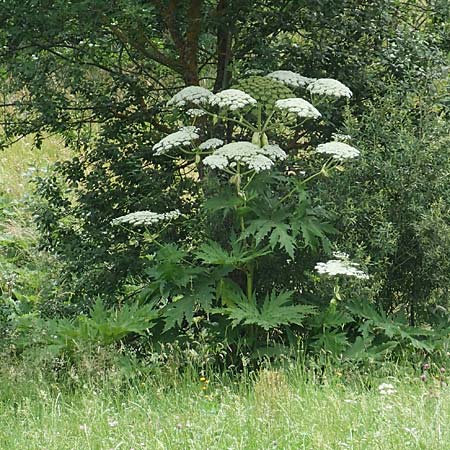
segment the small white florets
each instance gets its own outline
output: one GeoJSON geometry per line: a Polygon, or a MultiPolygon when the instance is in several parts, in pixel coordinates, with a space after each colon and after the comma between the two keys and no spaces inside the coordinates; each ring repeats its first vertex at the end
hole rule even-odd
{"type": "Polygon", "coordinates": [[[211,168],[212,169],[225,169],[228,165],[229,163],[228,158],[222,155],[213,154],[208,156],[203,159],[203,164],[211,168]]]}
{"type": "Polygon", "coordinates": [[[153,150],[157,156],[164,154],[169,150],[173,148],[181,147],[190,145],[199,138],[198,129],[193,126],[182,127],[179,131],[170,134],[153,146],[153,150]]]}
{"type": "Polygon", "coordinates": [[[317,118],[321,117],[321,113],[309,102],[301,98],[289,98],[287,99],[277,100],[275,105],[278,109],[287,111],[291,113],[295,114],[299,117],[304,118],[317,118]]]}
{"type": "MultiPolygon", "coordinates": [[[[272,168],[274,164],[273,160],[266,156],[265,153],[270,154],[268,153],[276,154],[275,151],[266,150],[250,142],[244,141],[227,144],[215,150],[213,154],[203,159],[203,163],[212,168],[224,169],[228,167],[234,167],[238,162],[257,172],[258,172],[272,168]]],[[[276,151],[278,156],[280,150],[280,149],[276,151]]]]}
{"type": "Polygon", "coordinates": [[[337,133],[332,133],[332,137],[333,141],[348,143],[349,142],[352,140],[352,137],[349,135],[337,133]]]}
{"type": "Polygon", "coordinates": [[[392,395],[396,393],[396,391],[393,385],[389,383],[383,383],[378,386],[379,393],[382,395],[392,395]]]}
{"type": "Polygon", "coordinates": [[[265,146],[260,149],[260,153],[266,156],[272,160],[285,160],[287,157],[287,153],[276,144],[270,144],[265,146]]]}
{"type": "Polygon", "coordinates": [[[200,109],[193,108],[188,110],[185,113],[191,117],[200,117],[204,115],[205,115],[205,111],[204,111],[200,109]]]}
{"type": "Polygon", "coordinates": [[[350,159],[358,157],[360,153],[359,150],[347,144],[342,142],[334,141],[318,145],[317,152],[320,153],[328,154],[334,158],[339,160],[350,159]]]}
{"type": "Polygon", "coordinates": [[[349,98],[353,95],[351,90],[346,86],[342,83],[337,80],[329,78],[322,78],[318,79],[309,85],[308,88],[311,94],[324,95],[332,96],[337,97],[347,97],[349,98]]]}
{"type": "Polygon", "coordinates": [[[273,79],[286,85],[293,88],[306,86],[313,82],[316,79],[305,77],[294,72],[285,70],[278,70],[265,75],[269,78],[273,79]]]}
{"type": "Polygon", "coordinates": [[[224,142],[220,139],[216,138],[211,138],[206,141],[200,144],[199,147],[202,150],[206,150],[215,149],[223,145],[224,142]]]}
{"type": "Polygon", "coordinates": [[[232,111],[243,108],[250,105],[254,105],[258,102],[254,98],[242,91],[237,89],[228,89],[215,94],[210,100],[210,104],[219,106],[221,108],[227,108],[232,111]]]}
{"type": "Polygon", "coordinates": [[[321,262],[317,263],[315,267],[316,271],[320,274],[324,274],[333,276],[340,275],[354,276],[355,278],[364,279],[370,278],[367,274],[358,268],[359,266],[358,264],[350,261],[348,256],[346,253],[336,252],[332,254],[336,259],[330,260],[325,263],[321,262]]]}
{"type": "Polygon", "coordinates": [[[167,106],[176,106],[180,107],[189,104],[199,105],[203,105],[207,104],[212,97],[214,97],[213,93],[207,89],[199,86],[188,86],[180,91],[176,94],[168,101],[167,106]]]}
{"type": "Polygon", "coordinates": [[[136,226],[141,225],[152,225],[162,221],[166,221],[171,220],[177,218],[180,214],[179,210],[174,210],[169,212],[163,213],[157,213],[149,211],[140,211],[121,216],[112,220],[111,223],[113,225],[118,225],[126,223],[136,226]]]}

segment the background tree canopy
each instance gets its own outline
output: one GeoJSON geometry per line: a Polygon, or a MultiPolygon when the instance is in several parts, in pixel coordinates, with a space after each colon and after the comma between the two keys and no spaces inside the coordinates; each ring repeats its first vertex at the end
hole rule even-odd
{"type": "MultiPolygon", "coordinates": [[[[356,116],[361,115],[360,124],[331,113],[328,120],[335,126],[354,131],[367,157],[357,175],[347,174],[336,182],[320,181],[314,190],[338,213],[350,212],[354,222],[339,222],[344,242],[355,251],[373,253],[378,283],[369,295],[392,312],[408,303],[410,315],[414,315],[409,296],[413,291],[420,299],[422,312],[428,308],[431,293],[442,287],[443,276],[434,276],[433,286],[423,289],[417,286],[434,268],[418,245],[404,245],[419,240],[436,254],[437,230],[446,230],[447,184],[443,176],[433,183],[413,181],[429,167],[447,167],[441,157],[447,143],[432,136],[437,161],[426,151],[418,167],[413,156],[424,135],[417,135],[417,126],[444,129],[450,101],[445,82],[450,46],[450,14],[448,1],[390,0],[359,1],[349,0],[300,0],[296,1],[200,0],[8,0],[0,5],[1,120],[4,145],[33,133],[37,148],[48,133],[59,133],[74,151],[73,159],[60,163],[38,183],[39,200],[36,215],[44,245],[57,253],[65,262],[67,282],[75,293],[114,293],[126,279],[142,270],[137,256],[146,252],[146,241],[141,237],[132,238],[110,227],[111,219],[136,209],[197,211],[196,181],[180,175],[172,161],[156,159],[150,148],[176,123],[177,115],[166,107],[167,99],[184,86],[200,84],[217,92],[236,84],[246,77],[279,69],[292,70],[308,77],[333,77],[350,86],[354,94],[350,107],[356,116]],[[398,192],[398,173],[406,174],[412,187],[398,192]],[[405,99],[409,111],[396,122],[390,120],[405,99]],[[389,235],[390,249],[379,249],[382,229],[389,235]],[[347,177],[358,182],[349,203],[347,177]],[[392,122],[405,129],[401,140],[392,128],[392,122]],[[378,120],[376,141],[369,125],[378,120]],[[411,221],[406,210],[421,221],[411,221]],[[411,201],[417,208],[410,212],[411,201]]],[[[195,219],[185,229],[173,227],[166,240],[200,239],[195,219]]],[[[294,139],[292,152],[305,145],[294,139]]]]}

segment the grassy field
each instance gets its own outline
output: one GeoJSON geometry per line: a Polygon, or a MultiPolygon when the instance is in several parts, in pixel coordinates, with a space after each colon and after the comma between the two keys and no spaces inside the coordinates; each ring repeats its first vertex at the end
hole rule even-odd
{"type": "Polygon", "coordinates": [[[28,137],[11,146],[5,150],[0,150],[0,193],[3,193],[14,199],[20,198],[28,189],[28,181],[35,171],[44,169],[50,164],[58,160],[63,160],[69,157],[70,153],[68,149],[64,147],[61,138],[55,137],[51,137],[46,139],[42,148],[39,150],[34,147],[32,137],[28,137]]]}
{"type": "Polygon", "coordinates": [[[442,450],[450,448],[450,391],[437,380],[424,383],[417,377],[395,370],[381,378],[368,376],[348,378],[338,373],[318,380],[305,378],[304,372],[294,370],[288,373],[271,370],[238,382],[224,381],[214,377],[187,377],[176,380],[152,378],[126,385],[114,383],[114,373],[105,382],[87,383],[71,390],[64,384],[47,382],[36,376],[29,378],[10,369],[3,372],[0,399],[0,449],[5,450],[78,450],[199,449],[240,449],[244,450],[279,449],[362,449],[406,449],[442,450]],[[378,389],[382,383],[389,383],[394,388],[378,389]]]}

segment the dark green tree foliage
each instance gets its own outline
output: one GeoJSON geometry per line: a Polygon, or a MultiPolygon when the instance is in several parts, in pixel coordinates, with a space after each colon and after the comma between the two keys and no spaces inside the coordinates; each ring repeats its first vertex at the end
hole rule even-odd
{"type": "MultiPolygon", "coordinates": [[[[390,0],[364,1],[175,0],[72,0],[7,0],[0,7],[0,38],[1,88],[3,92],[2,124],[6,142],[34,132],[38,146],[44,133],[60,133],[75,150],[74,158],[58,165],[39,185],[41,200],[37,218],[47,245],[67,261],[70,276],[82,282],[75,288],[78,294],[84,291],[113,292],[127,275],[139,272],[138,256],[148,248],[141,238],[130,239],[109,226],[111,218],[140,209],[162,210],[178,208],[194,218],[188,228],[192,239],[199,239],[196,221],[203,221],[202,214],[192,214],[197,208],[195,181],[179,175],[171,162],[155,160],[151,148],[171,127],[177,117],[165,109],[166,98],[182,86],[201,82],[217,91],[236,83],[249,71],[267,72],[280,68],[294,70],[306,76],[327,76],[342,80],[355,91],[355,105],[384,88],[391,76],[403,81],[406,89],[422,71],[434,66],[434,57],[448,45],[448,9],[444,0],[424,9],[422,2],[390,0]],[[396,45],[399,57],[389,56],[396,45]],[[422,32],[412,34],[414,27],[422,32]]],[[[175,228],[164,238],[168,241],[184,240],[185,233],[175,228]]],[[[340,118],[330,115],[328,120],[336,125],[340,118]]]]}
{"type": "Polygon", "coordinates": [[[370,294],[360,293],[365,302],[373,302],[382,310],[405,317],[412,326],[427,319],[434,323],[448,319],[448,274],[450,269],[448,261],[450,228],[449,213],[450,184],[448,179],[450,138],[447,111],[439,103],[440,94],[418,83],[415,90],[406,95],[394,90],[385,96],[374,99],[365,105],[366,114],[358,121],[349,120],[347,130],[359,144],[362,154],[360,161],[352,170],[319,185],[322,204],[335,211],[341,233],[337,239],[341,246],[356,254],[367,257],[372,272],[372,288],[370,294]]]}

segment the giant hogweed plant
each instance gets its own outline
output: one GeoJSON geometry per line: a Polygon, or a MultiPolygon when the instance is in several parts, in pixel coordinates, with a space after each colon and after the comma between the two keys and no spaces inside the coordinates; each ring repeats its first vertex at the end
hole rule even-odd
{"type": "MultiPolygon", "coordinates": [[[[215,94],[203,87],[191,86],[184,88],[170,99],[167,105],[170,112],[179,118],[180,128],[162,139],[152,147],[156,157],[171,159],[179,176],[190,177],[202,185],[201,211],[192,211],[202,228],[197,235],[203,238],[177,244],[165,242],[164,236],[172,226],[182,226],[190,217],[177,211],[136,211],[114,219],[113,225],[144,233],[146,240],[154,246],[154,253],[147,255],[146,286],[142,295],[158,311],[163,324],[160,329],[164,332],[204,320],[223,325],[230,339],[244,335],[246,343],[253,347],[276,336],[283,340],[283,332],[295,326],[302,327],[309,316],[316,314],[316,308],[302,299],[302,289],[298,286],[280,286],[270,280],[270,273],[263,272],[261,263],[271,258],[285,270],[308,248],[315,250],[322,248],[329,254],[331,247],[328,236],[335,231],[324,211],[313,205],[307,190],[307,185],[320,176],[327,176],[336,169],[342,169],[344,162],[359,155],[358,150],[344,142],[342,136],[336,135],[334,140],[311,148],[307,133],[313,122],[318,130],[324,121],[321,113],[312,103],[316,97],[349,98],[352,91],[335,79],[310,79],[289,71],[276,71],[264,77],[251,77],[228,89],[215,94]],[[299,170],[299,166],[312,167],[311,158],[320,160],[317,170],[307,173],[299,170]],[[295,95],[302,90],[302,97],[295,95]]],[[[330,274],[361,275],[347,259],[339,259],[330,274]]]]}

